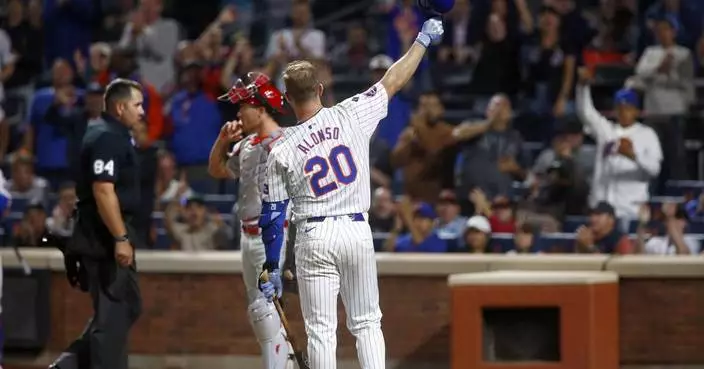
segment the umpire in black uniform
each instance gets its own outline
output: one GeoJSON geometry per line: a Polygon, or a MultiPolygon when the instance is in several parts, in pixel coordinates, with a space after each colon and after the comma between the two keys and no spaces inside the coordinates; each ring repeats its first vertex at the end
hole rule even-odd
{"type": "Polygon", "coordinates": [[[140,203],[140,183],[138,159],[129,130],[142,120],[144,114],[142,88],[138,83],[123,79],[116,79],[107,86],[104,96],[105,110],[96,122],[88,126],[82,142],[79,161],[80,171],[77,186],[78,203],[74,233],[64,249],[67,276],[72,285],[80,285],[81,289],[90,293],[93,302],[94,314],[84,332],[50,367],[64,369],[127,369],[127,344],[129,330],[140,314],[141,301],[133,249],[138,245],[132,221],[140,203]]]}

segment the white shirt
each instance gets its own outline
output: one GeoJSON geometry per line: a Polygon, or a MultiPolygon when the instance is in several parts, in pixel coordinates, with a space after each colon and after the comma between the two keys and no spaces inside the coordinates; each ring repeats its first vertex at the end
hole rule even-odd
{"type": "MultiPolygon", "coordinates": [[[[673,255],[677,254],[677,249],[674,243],[666,236],[657,236],[649,239],[644,246],[644,253],[654,255],[673,255]]],[[[686,245],[689,249],[691,254],[695,255],[699,254],[700,246],[698,239],[684,234],[683,238],[686,245]]]]}
{"type": "MultiPolygon", "coordinates": [[[[258,219],[261,212],[261,188],[263,184],[266,170],[266,163],[268,155],[267,143],[256,142],[257,134],[251,134],[240,141],[234,146],[227,163],[227,167],[233,179],[239,179],[238,195],[236,207],[238,216],[241,221],[245,222],[258,219]]],[[[280,133],[275,136],[279,137],[280,133]]]]}
{"type": "Polygon", "coordinates": [[[388,104],[388,96],[385,89],[381,83],[377,83],[362,94],[355,95],[330,108],[323,108],[310,119],[285,130],[283,136],[272,148],[268,158],[265,184],[262,190],[264,201],[275,202],[291,199],[293,220],[297,222],[311,217],[344,215],[356,213],[366,213],[370,205],[370,183],[369,142],[380,120],[387,116],[388,104]]]}
{"type": "Polygon", "coordinates": [[[645,91],[644,108],[649,114],[666,115],[675,115],[688,113],[689,105],[694,101],[694,68],[691,51],[685,47],[677,45],[667,48],[657,45],[647,47],[639,60],[635,70],[636,74],[645,84],[645,91]],[[658,69],[668,54],[673,55],[673,60],[667,73],[659,73],[658,69]]]}
{"type": "MultiPolygon", "coordinates": [[[[301,59],[303,55],[296,45],[293,29],[287,28],[276,31],[271,35],[265,56],[269,59],[283,52],[287,55],[289,60],[301,59]],[[281,43],[280,39],[283,39],[283,44],[286,50],[281,50],[281,43]]],[[[322,31],[315,29],[305,29],[300,41],[301,45],[305,49],[312,59],[323,59],[325,56],[326,40],[325,35],[322,31]]],[[[276,83],[281,92],[285,90],[282,78],[279,78],[276,83]]]]}
{"type": "Polygon", "coordinates": [[[138,52],[138,60],[140,73],[142,77],[156,89],[159,91],[163,91],[175,82],[175,72],[173,60],[178,48],[179,36],[179,26],[177,22],[171,19],[161,18],[152,24],[146,27],[135,39],[132,34],[133,25],[131,21],[125,25],[122,36],[119,42],[120,46],[127,46],[134,45],[138,52]]]}
{"type": "MultiPolygon", "coordinates": [[[[169,183],[164,192],[160,195],[159,200],[162,202],[169,202],[174,200],[174,198],[178,192],[180,187],[180,181],[173,179],[169,183]]],[[[193,196],[193,191],[189,186],[182,195],[183,198],[187,198],[193,196]]]]}
{"type": "Polygon", "coordinates": [[[649,200],[649,181],[660,173],[663,155],[659,139],[653,129],[640,123],[636,123],[629,127],[625,128],[608,120],[593,107],[589,86],[577,86],[577,113],[585,127],[595,140],[597,144],[597,149],[590,201],[592,207],[602,200],[610,203],[614,208],[618,217],[636,218],[641,205],[649,200]],[[632,141],[636,158],[635,161],[617,153],[620,137],[627,137],[632,141]]]}
{"type": "MultiPolygon", "coordinates": [[[[294,33],[292,29],[287,28],[281,30],[275,31],[270,38],[266,53],[267,59],[272,57],[282,52],[286,52],[290,59],[295,59],[299,58],[303,55],[297,47],[294,37],[294,33]],[[286,50],[281,50],[280,38],[282,38],[286,50]]],[[[323,58],[325,55],[325,35],[322,31],[315,29],[308,29],[303,31],[301,38],[301,45],[314,58],[323,58]]]]}

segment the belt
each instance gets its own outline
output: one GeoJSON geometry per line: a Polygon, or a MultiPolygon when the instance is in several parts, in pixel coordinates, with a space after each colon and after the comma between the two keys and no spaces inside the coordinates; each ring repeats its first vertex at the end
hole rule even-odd
{"type": "Polygon", "coordinates": [[[364,221],[365,221],[364,215],[361,213],[352,213],[354,214],[350,214],[335,216],[327,216],[311,217],[306,219],[307,224],[308,223],[323,222],[326,218],[330,218],[334,220],[336,220],[346,218],[351,220],[355,222],[364,221]]]}
{"type": "Polygon", "coordinates": [[[253,236],[257,236],[261,234],[261,229],[258,224],[242,224],[241,228],[243,233],[253,236]]]}
{"type": "MultiPolygon", "coordinates": [[[[244,224],[244,222],[241,226],[242,232],[249,235],[253,236],[257,236],[261,234],[261,229],[257,223],[249,224],[244,224]]],[[[287,219],[284,223],[284,228],[288,228],[288,221],[287,219]]]]}

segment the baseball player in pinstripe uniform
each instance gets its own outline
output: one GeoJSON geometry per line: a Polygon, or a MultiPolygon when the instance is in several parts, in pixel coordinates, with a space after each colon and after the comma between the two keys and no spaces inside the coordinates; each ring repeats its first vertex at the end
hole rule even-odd
{"type": "Polygon", "coordinates": [[[347,326],[357,341],[358,359],[363,369],[385,368],[385,344],[382,332],[375,257],[372,235],[367,219],[370,197],[369,141],[380,120],[387,116],[388,100],[412,78],[428,47],[441,39],[443,32],[442,22],[437,18],[425,22],[414,43],[405,55],[392,65],[381,80],[367,90],[330,108],[323,107],[320,99],[324,89],[311,62],[295,61],[288,65],[283,75],[287,98],[299,121],[298,125],[287,129],[283,136],[270,150],[263,193],[262,213],[259,222],[266,247],[266,262],[264,266],[271,279],[259,287],[270,300],[281,294],[281,276],[278,259],[283,242],[284,221],[288,203],[292,201],[292,219],[296,226],[295,256],[298,288],[308,341],[308,356],[311,369],[336,369],[337,298],[340,293],[347,313],[347,326]]]}
{"type": "Polygon", "coordinates": [[[241,106],[238,115],[239,120],[226,123],[212,148],[209,163],[209,172],[213,177],[240,179],[237,207],[238,215],[242,222],[240,243],[242,252],[243,276],[249,305],[248,313],[253,329],[261,347],[265,369],[293,368],[293,362],[289,356],[290,349],[279,317],[273,304],[266,300],[258,288],[258,278],[265,260],[265,252],[258,221],[261,210],[261,197],[260,190],[264,177],[268,152],[267,147],[281,137],[282,131],[274,118],[285,114],[283,95],[270,81],[268,77],[262,74],[249,73],[246,83],[240,79],[228,93],[219,98],[241,106]],[[229,151],[231,143],[235,143],[233,149],[229,151]],[[242,140],[243,133],[248,135],[242,140]]]}

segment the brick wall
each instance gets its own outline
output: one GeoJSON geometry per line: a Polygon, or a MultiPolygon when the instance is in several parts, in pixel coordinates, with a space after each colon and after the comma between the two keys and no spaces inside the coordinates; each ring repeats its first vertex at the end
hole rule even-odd
{"type": "MultiPolygon", "coordinates": [[[[247,319],[243,285],[239,275],[231,274],[142,274],[140,283],[144,300],[143,314],[132,333],[131,352],[143,354],[220,354],[251,355],[257,353],[258,347],[251,333],[247,319]]],[[[699,279],[621,279],[621,362],[626,363],[704,363],[704,281],[699,279]]],[[[445,277],[382,276],[379,280],[384,329],[388,356],[395,359],[447,362],[449,358],[449,294],[445,277]]],[[[69,288],[62,274],[54,273],[52,283],[52,329],[49,347],[52,351],[61,349],[80,333],[90,313],[90,303],[87,296],[69,288]]],[[[339,356],[347,358],[355,358],[354,340],[345,328],[345,316],[340,302],[339,335],[339,356]]],[[[296,296],[288,299],[285,307],[291,324],[299,336],[303,339],[303,326],[296,296]]]]}
{"type": "Polygon", "coordinates": [[[626,363],[642,364],[649,363],[704,364],[704,281],[700,279],[622,279],[620,289],[621,362],[626,363]]]}

